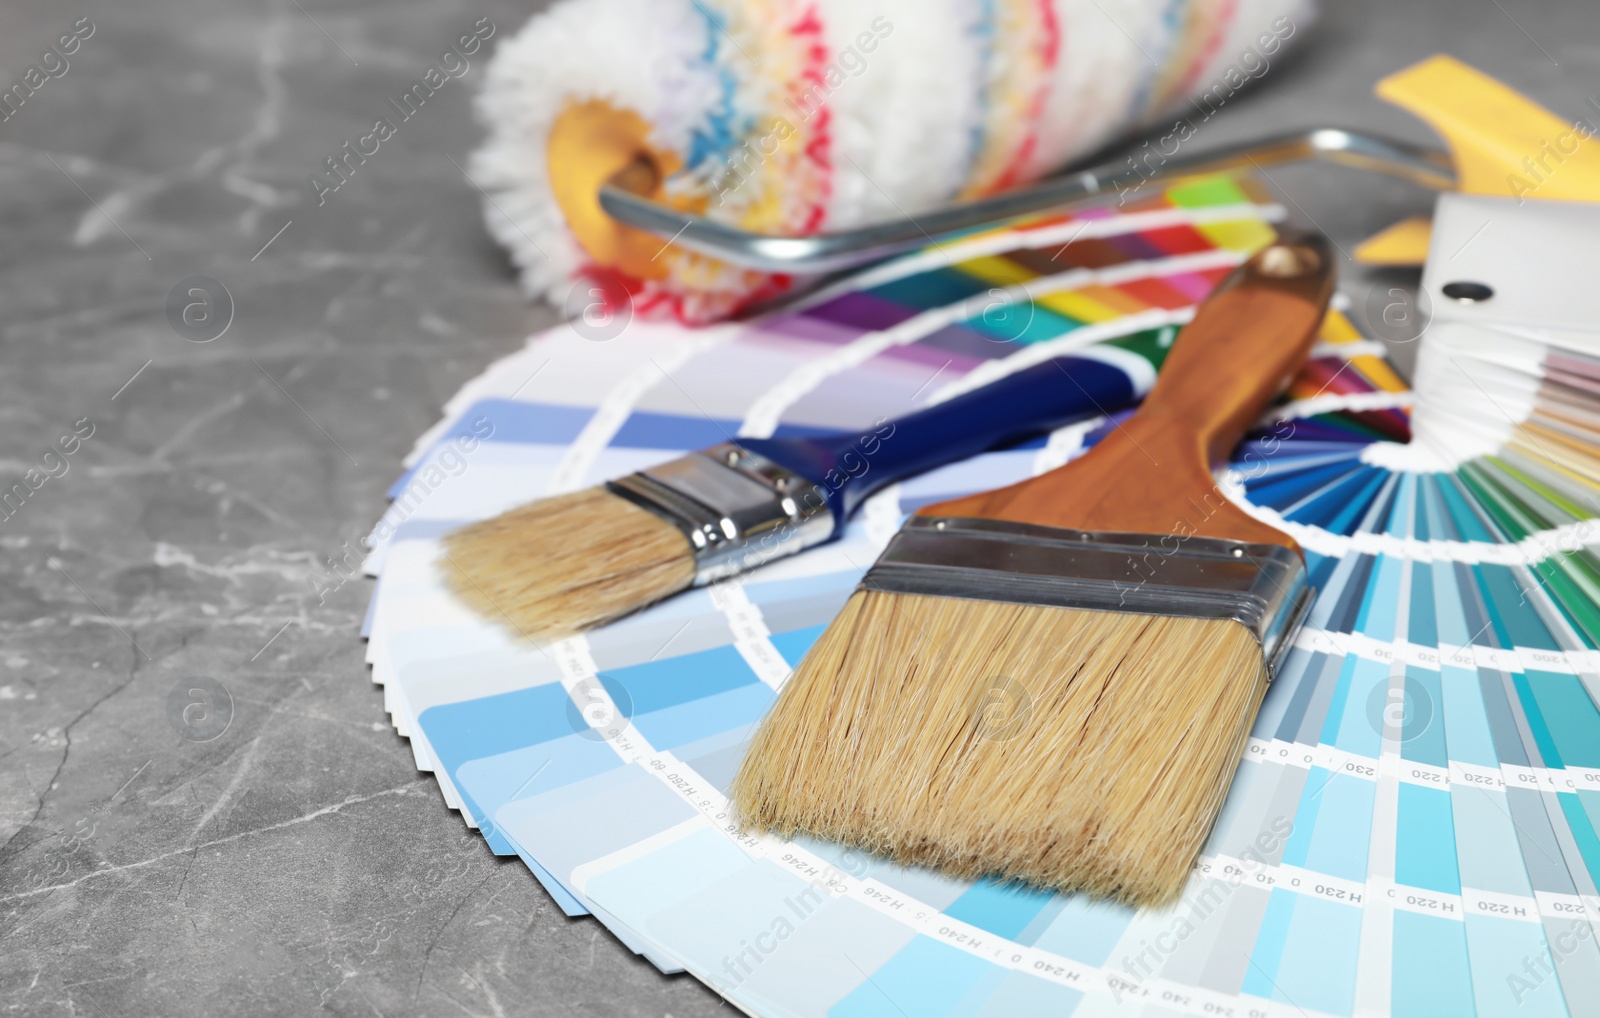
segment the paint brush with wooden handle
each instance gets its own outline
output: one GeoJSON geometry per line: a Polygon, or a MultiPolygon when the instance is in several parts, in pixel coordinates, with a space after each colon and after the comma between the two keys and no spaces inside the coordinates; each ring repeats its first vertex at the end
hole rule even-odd
{"type": "Polygon", "coordinates": [[[1009,487],[924,507],[907,522],[788,682],[756,736],[731,789],[741,820],[757,828],[818,835],[966,877],[989,874],[1152,905],[1176,899],[1222,803],[1277,659],[1290,643],[1312,594],[1297,542],[1225,500],[1210,474],[1302,364],[1315,340],[1334,285],[1331,258],[1321,237],[1300,236],[1269,245],[1217,287],[1179,337],[1140,411],[1078,461],[1009,487]]]}

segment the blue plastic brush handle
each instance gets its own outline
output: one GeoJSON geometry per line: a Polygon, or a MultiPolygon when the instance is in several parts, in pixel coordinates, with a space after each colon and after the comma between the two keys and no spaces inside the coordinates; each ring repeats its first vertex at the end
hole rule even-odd
{"type": "Polygon", "coordinates": [[[1079,356],[1064,356],[1038,364],[905,417],[848,432],[806,438],[740,439],[738,443],[820,485],[835,519],[834,536],[842,532],[846,520],[866,498],[883,487],[931,469],[1041,434],[1075,421],[1127,408],[1142,395],[1127,372],[1105,361],[1079,356]]]}

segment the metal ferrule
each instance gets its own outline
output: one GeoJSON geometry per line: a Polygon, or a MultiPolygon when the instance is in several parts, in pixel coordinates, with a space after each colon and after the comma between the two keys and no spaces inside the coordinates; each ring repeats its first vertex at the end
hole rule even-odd
{"type": "Polygon", "coordinates": [[[1313,595],[1300,554],[1276,544],[1249,544],[1213,538],[1083,531],[973,518],[911,517],[859,584],[862,590],[963,598],[1137,614],[1236,620],[1248,628],[1261,644],[1269,675],[1274,675],[1303,620],[1313,595]]]}
{"type": "Polygon", "coordinates": [[[608,490],[668,520],[689,538],[696,562],[696,586],[710,583],[824,542],[832,536],[835,525],[824,487],[736,444],[724,443],[607,483],[608,490]]]}

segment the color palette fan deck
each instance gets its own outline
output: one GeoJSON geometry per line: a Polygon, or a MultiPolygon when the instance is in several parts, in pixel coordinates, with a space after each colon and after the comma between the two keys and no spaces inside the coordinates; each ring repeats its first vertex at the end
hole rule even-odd
{"type": "MultiPolygon", "coordinates": [[[[533,498],[576,489],[732,438],[861,428],[1063,353],[1085,350],[1144,381],[1207,290],[1271,236],[1284,210],[1252,183],[1211,181],[1177,188],[1134,205],[1014,224],[877,266],[774,316],[699,330],[639,320],[606,342],[561,327],[537,337],[466,385],[418,443],[373,539],[368,658],[395,725],[448,801],[497,853],[518,856],[569,915],[591,914],[665,972],[689,971],[752,1015],[1097,1015],[1580,1015],[1600,1001],[1600,609],[1600,567],[1583,543],[1596,486],[1586,422],[1597,360],[1574,355],[1547,363],[1555,387],[1519,445],[1430,473],[1406,466],[1413,397],[1382,355],[1338,310],[1284,400],[1218,470],[1219,489],[1302,542],[1319,597],[1262,711],[1224,809],[1181,904],[1162,913],[901,868],[828,844],[742,835],[731,822],[723,795],[754,723],[909,510],[929,502],[1006,484],[1069,461],[1116,424],[1103,417],[927,474],[874,496],[841,541],[708,588],[693,590],[584,636],[539,647],[454,603],[435,573],[441,534],[533,498]]],[[[1026,725],[1027,690],[1006,690],[1005,709],[1026,725]]]]}

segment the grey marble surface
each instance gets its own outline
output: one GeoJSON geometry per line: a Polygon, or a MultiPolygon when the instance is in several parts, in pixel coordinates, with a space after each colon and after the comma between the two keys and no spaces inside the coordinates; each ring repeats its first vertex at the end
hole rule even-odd
{"type": "MultiPolygon", "coordinates": [[[[478,197],[459,169],[478,136],[468,105],[482,63],[443,90],[319,207],[308,179],[480,16],[510,31],[535,4],[326,0],[7,0],[0,12],[0,83],[8,86],[83,17],[94,33],[0,130],[0,482],[36,481],[0,532],[0,1011],[33,1015],[345,1014],[354,1015],[711,1015],[727,1006],[691,979],[662,977],[589,920],[566,920],[517,861],[496,860],[446,807],[388,723],[357,634],[370,583],[329,583],[326,564],[371,529],[402,456],[456,388],[554,317],[524,302],[480,223],[478,197]],[[231,328],[212,342],[191,342],[168,325],[168,291],[193,274],[221,280],[236,306],[231,328]],[[228,729],[210,742],[186,741],[169,718],[203,678],[223,684],[234,704],[228,729]]],[[[1426,139],[1421,125],[1369,97],[1373,79],[1441,48],[1466,57],[1573,118],[1600,89],[1600,42],[1588,1],[1331,2],[1314,43],[1203,129],[1216,142],[1292,125],[1335,120],[1426,139]]],[[[1344,246],[1428,201],[1413,188],[1332,169],[1274,173],[1302,211],[1344,246]]],[[[1390,277],[1352,272],[1344,285],[1356,302],[1390,277]]]]}

